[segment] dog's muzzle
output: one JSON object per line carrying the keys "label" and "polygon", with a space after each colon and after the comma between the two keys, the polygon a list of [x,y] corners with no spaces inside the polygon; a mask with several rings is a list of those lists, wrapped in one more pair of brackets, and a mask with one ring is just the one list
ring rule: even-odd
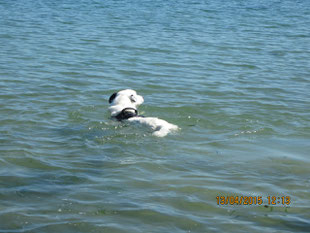
{"label": "dog's muzzle", "polygon": [[119,114],[115,116],[116,119],[120,121],[128,119],[132,117],[138,116],[138,112],[137,109],[133,108],[124,108]]}

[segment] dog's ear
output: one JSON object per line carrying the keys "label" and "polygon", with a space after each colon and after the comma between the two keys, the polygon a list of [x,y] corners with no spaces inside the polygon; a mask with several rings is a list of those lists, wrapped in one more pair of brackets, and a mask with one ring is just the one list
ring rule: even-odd
{"label": "dog's ear", "polygon": [[109,103],[111,104],[116,97],[117,95],[116,91],[115,93],[112,94],[109,99]]}

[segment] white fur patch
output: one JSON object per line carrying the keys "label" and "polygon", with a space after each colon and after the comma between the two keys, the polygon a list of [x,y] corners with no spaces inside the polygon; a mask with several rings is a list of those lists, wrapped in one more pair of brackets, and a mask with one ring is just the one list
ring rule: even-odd
{"label": "white fur patch", "polygon": [[141,117],[137,116],[139,117],[133,117],[128,119],[127,121],[135,123],[137,123],[150,127],[153,131],[152,135],[159,137],[163,137],[165,136],[172,131],[174,131],[178,130],[178,126],[172,124],[167,122],[167,121],[157,118],[153,117]]}
{"label": "white fur patch", "polygon": [[137,95],[136,91],[128,89],[126,89],[118,92],[116,97],[112,102],[110,107],[109,108],[110,113],[111,111],[111,116],[115,116],[121,112],[124,108],[133,108],[138,109],[136,108],[144,102],[143,96]]}

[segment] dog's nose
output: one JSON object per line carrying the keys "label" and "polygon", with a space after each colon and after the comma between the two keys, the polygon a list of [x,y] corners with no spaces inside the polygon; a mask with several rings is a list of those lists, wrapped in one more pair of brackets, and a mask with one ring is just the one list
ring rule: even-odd
{"label": "dog's nose", "polygon": [[139,98],[138,103],[141,104],[144,102],[144,98],[141,96],[139,96]]}

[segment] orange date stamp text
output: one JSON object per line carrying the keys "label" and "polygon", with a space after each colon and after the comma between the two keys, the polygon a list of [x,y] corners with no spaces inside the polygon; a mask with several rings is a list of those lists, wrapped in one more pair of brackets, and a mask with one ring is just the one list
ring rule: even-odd
{"label": "orange date stamp text", "polygon": [[216,196],[217,205],[278,205],[287,206],[291,204],[291,197],[289,196],[266,196],[268,197],[264,198],[261,196],[244,196],[240,195],[242,196]]}

